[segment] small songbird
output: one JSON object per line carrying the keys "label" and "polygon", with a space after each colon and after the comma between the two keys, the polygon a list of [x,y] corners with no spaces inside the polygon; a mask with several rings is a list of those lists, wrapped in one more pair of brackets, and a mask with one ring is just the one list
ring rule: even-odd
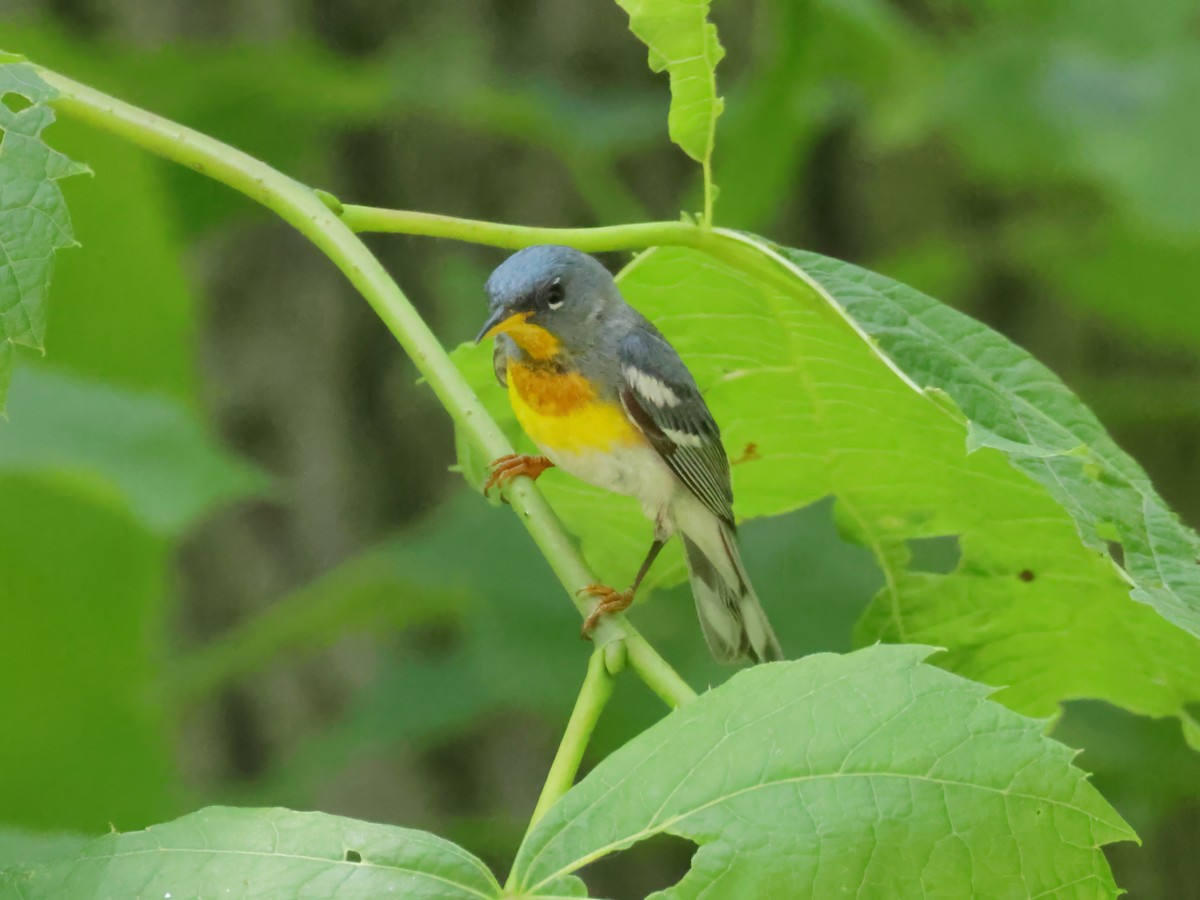
{"label": "small songbird", "polygon": [[494,461],[484,490],[521,474],[533,478],[555,465],[587,483],[638,499],[655,528],[653,543],[631,586],[622,592],[601,584],[583,589],[599,601],[582,626],[588,636],[601,616],[625,609],[665,542],[677,531],[681,536],[702,630],[713,656],[724,663],[747,657],[756,662],[783,659],[781,648],[752,588],[737,549],[728,459],[716,424],[694,380],[678,354],[654,325],[625,302],[610,273],[594,258],[566,246],[540,245],[521,250],[502,263],[485,283],[491,313],[475,342],[495,337],[494,366],[499,383],[506,388],[517,419],[544,456],[514,455]]}

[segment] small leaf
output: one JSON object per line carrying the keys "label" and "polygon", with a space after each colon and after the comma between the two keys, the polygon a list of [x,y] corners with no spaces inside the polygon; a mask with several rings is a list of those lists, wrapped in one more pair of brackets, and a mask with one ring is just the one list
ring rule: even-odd
{"label": "small leaf", "polygon": [[1044,723],[1018,715],[989,700],[987,688],[922,663],[930,648],[877,646],[844,656],[821,654],[795,662],[756,666],[673,713],[608,758],[559,801],[533,830],[517,853],[515,885],[535,894],[590,862],[661,832],[686,837],[701,845],[684,880],[654,897],[671,898],[886,896],[1046,896],[1063,890],[1095,897],[1118,895],[1101,846],[1137,837],[1071,762],[1074,751],[1044,736]]}
{"label": "small leaf", "polygon": [[[42,349],[46,322],[45,298],[53,272],[54,250],[75,245],[66,204],[57,182],[62,178],[88,170],[47,146],[41,138],[42,131],[54,121],[54,113],[47,104],[56,94],[28,64],[0,61],[0,344],[11,343]],[[3,408],[7,372],[12,364],[0,358],[0,412]]]}
{"label": "small leaf", "polygon": [[108,835],[91,842],[79,854],[53,862],[21,865],[0,872],[0,896],[33,900],[68,896],[106,898],[147,897],[218,897],[222,898],[281,897],[345,900],[391,896],[409,898],[483,898],[499,896],[499,886],[484,864],[458,846],[428,833],[317,813],[272,809],[243,809],[212,807],[143,831]]}
{"label": "small leaf", "polygon": [[630,29],[649,49],[649,66],[655,72],[668,71],[672,97],[668,120],[669,136],[688,156],[704,165],[710,161],[715,137],[716,121],[723,111],[723,101],[716,93],[715,69],[724,54],[714,25],[707,21],[710,0],[616,0],[630,17]]}

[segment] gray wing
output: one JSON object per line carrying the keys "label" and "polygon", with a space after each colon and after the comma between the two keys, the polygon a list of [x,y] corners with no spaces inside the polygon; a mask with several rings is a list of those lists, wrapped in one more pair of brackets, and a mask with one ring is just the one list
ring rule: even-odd
{"label": "gray wing", "polygon": [[718,427],[690,373],[672,346],[658,334],[639,329],[622,340],[618,353],[621,379],[620,399],[629,416],[646,436],[674,474],[716,515],[732,527],[733,517],[729,465]]}

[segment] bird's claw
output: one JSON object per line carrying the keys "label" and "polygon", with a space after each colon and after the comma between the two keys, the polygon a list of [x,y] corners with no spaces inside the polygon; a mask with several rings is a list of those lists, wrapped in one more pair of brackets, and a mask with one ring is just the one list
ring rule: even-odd
{"label": "bird's claw", "polygon": [[505,483],[516,477],[525,476],[535,481],[547,468],[553,467],[553,463],[545,456],[532,456],[524,454],[509,454],[493,460],[489,465],[490,473],[483,486],[483,494],[487,497],[492,487]]}
{"label": "bird's claw", "polygon": [[595,597],[598,602],[586,618],[581,628],[581,638],[585,640],[591,640],[593,631],[604,616],[620,612],[628,608],[633,601],[633,590],[619,591],[606,585],[598,584],[591,584],[578,591],[577,595],[589,595]]}

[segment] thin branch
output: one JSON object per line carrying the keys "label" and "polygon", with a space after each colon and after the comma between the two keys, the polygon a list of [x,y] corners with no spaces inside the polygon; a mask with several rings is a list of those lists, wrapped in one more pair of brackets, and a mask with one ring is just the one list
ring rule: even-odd
{"label": "thin branch", "polygon": [[639,250],[654,246],[679,245],[704,249],[712,244],[711,233],[683,220],[581,228],[553,228],[515,225],[412,211],[352,205],[339,206],[342,221],[356,232],[388,232],[448,238],[510,249],[518,249],[535,244],[550,243],[566,244],[584,252],[600,252],[624,250]]}
{"label": "thin branch", "polygon": [[519,249],[538,244],[565,244],[585,252],[641,251],[652,247],[683,246],[699,250],[732,265],[781,291],[795,291],[795,278],[756,239],[725,228],[709,228],[684,221],[665,221],[594,227],[570,228],[517,225],[415,211],[345,204],[325,191],[316,191],[328,207],[356,232],[381,232],[449,239],[507,249]]}

